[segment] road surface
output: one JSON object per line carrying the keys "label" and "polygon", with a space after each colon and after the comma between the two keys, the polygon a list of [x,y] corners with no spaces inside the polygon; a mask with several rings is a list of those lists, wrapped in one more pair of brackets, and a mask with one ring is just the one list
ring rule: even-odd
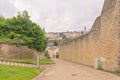
{"label": "road surface", "polygon": [[56,59],[56,61],[55,59],[56,64],[49,66],[47,68],[43,73],[39,75],[35,78],[32,80],[120,80],[120,76],[113,74],[98,70],[96,70],[92,68],[85,66],[74,63],[69,62]]}

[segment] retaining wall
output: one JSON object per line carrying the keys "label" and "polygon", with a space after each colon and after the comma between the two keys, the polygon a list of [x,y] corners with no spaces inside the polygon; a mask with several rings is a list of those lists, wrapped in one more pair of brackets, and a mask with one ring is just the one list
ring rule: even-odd
{"label": "retaining wall", "polygon": [[[22,59],[20,58],[25,59],[36,59],[36,55],[38,52],[36,50],[28,48],[27,46],[19,46],[7,44],[0,44],[0,59],[7,59],[11,58],[9,59],[15,58]],[[43,59],[44,58],[44,54],[42,53],[40,53],[40,58]]]}

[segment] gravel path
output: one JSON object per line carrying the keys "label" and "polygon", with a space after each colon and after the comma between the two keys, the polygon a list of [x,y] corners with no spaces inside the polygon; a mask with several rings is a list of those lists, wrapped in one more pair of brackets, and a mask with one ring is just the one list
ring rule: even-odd
{"label": "gravel path", "polygon": [[77,64],[73,63],[60,60],[55,60],[56,64],[54,65],[48,66],[46,70],[41,74],[32,80],[120,80],[120,76],[115,75],[113,74],[98,70],[95,70],[95,69],[84,66]]}

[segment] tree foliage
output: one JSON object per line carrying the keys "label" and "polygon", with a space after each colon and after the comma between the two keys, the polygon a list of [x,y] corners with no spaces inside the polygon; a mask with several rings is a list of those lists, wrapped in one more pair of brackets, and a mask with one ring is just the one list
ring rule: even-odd
{"label": "tree foliage", "polygon": [[56,46],[58,46],[58,42],[56,41],[54,41],[53,45]]}
{"label": "tree foliage", "polygon": [[28,47],[33,48],[37,50],[38,51],[44,51],[46,47],[47,43],[47,36],[46,38],[45,33],[40,27],[40,26],[30,20],[30,16],[29,16],[27,11],[23,11],[22,15],[21,12],[18,12],[17,16],[13,16],[15,17],[5,19],[3,16],[0,16],[0,43],[9,43],[16,44],[20,44],[20,40],[21,40],[24,42],[21,44],[25,45],[30,46]]}

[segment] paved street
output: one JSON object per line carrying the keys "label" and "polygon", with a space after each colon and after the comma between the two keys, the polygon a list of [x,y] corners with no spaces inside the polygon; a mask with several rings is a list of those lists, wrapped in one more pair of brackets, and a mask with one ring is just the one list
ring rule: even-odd
{"label": "paved street", "polygon": [[54,65],[48,66],[46,70],[41,74],[34,79],[32,80],[120,80],[120,76],[115,75],[113,74],[98,70],[95,70],[95,69],[84,66],[74,63],[64,61],[60,60],[55,60],[56,64]]}

